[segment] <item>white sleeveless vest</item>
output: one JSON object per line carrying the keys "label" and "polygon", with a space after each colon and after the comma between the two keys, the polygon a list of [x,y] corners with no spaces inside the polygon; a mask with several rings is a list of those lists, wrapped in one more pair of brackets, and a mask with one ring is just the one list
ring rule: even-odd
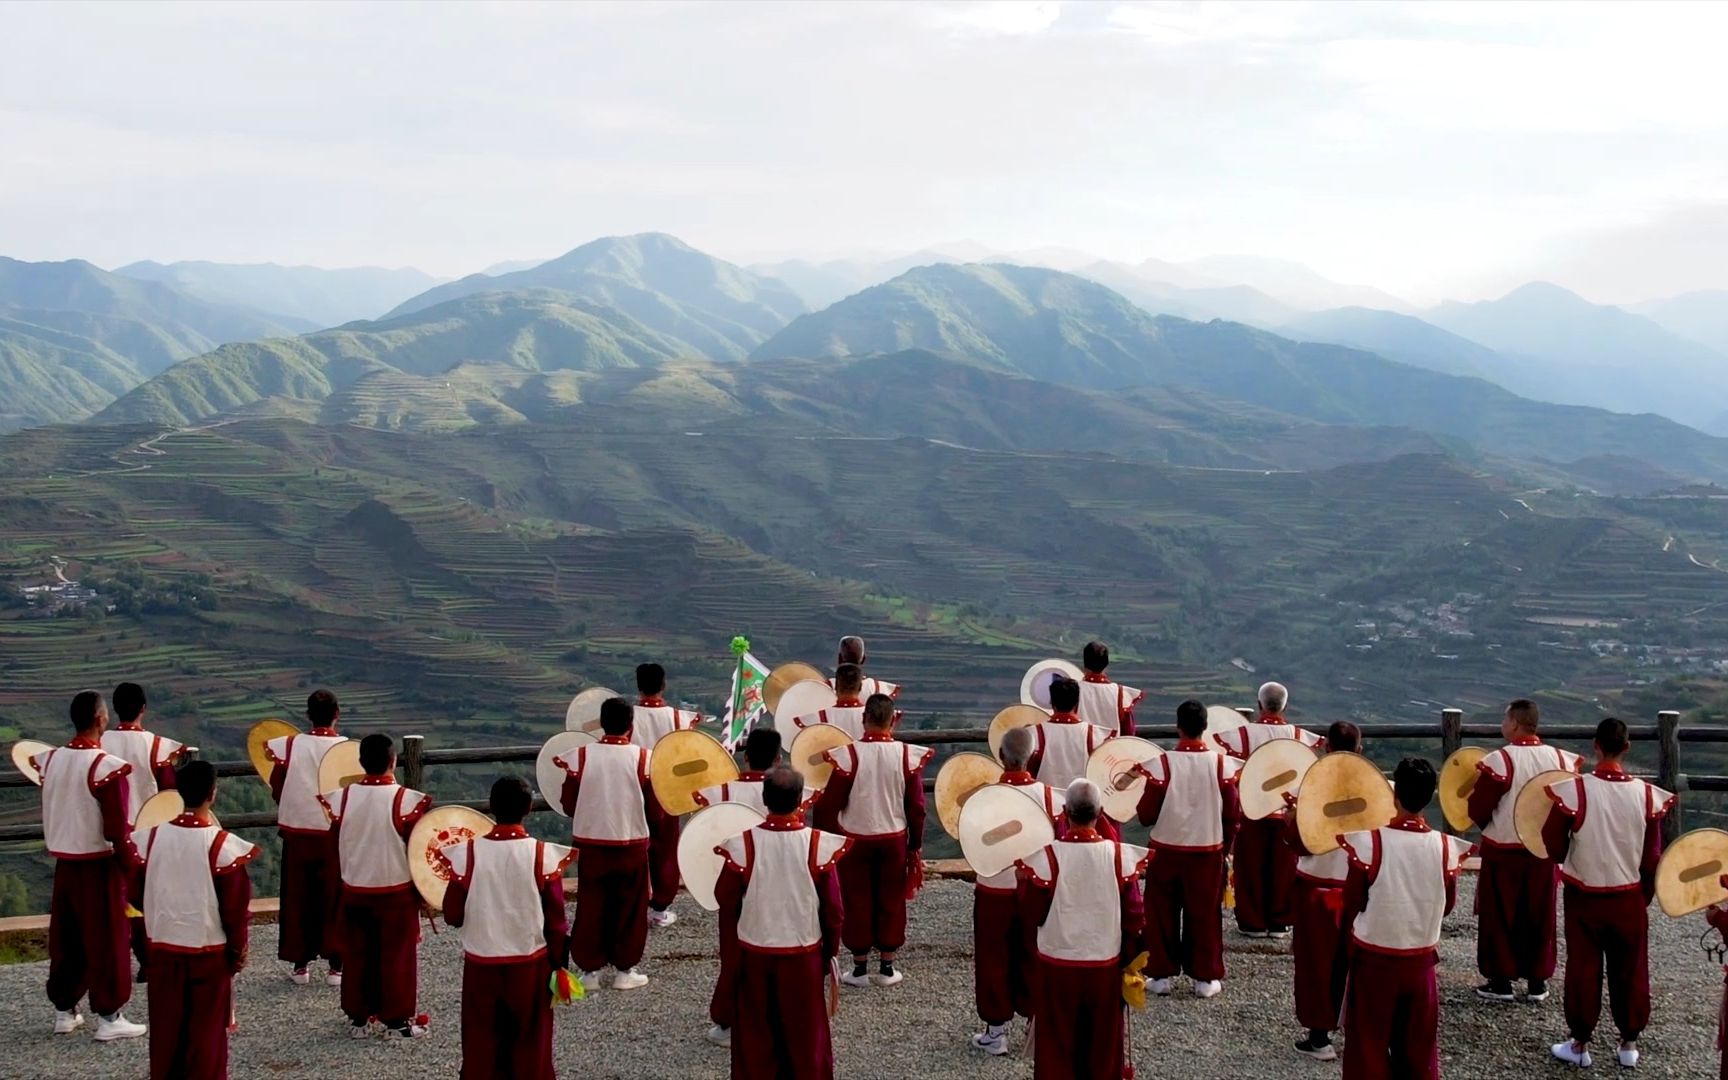
{"label": "white sleeveless vest", "polygon": [[1212,740],[1231,756],[1244,761],[1258,748],[1268,742],[1278,739],[1296,739],[1306,746],[1317,749],[1325,743],[1322,737],[1287,723],[1268,723],[1257,721],[1251,721],[1242,727],[1215,735]]}
{"label": "white sleeveless vest", "polygon": [[574,763],[558,757],[554,760],[580,776],[580,788],[571,821],[572,837],[579,843],[610,845],[627,845],[645,842],[649,837],[643,787],[649,775],[650,751],[637,745],[600,742],[577,748]]}
{"label": "white sleeveless vest", "polygon": [[42,776],[41,799],[46,848],[52,856],[67,859],[87,859],[101,857],[113,853],[113,846],[104,836],[101,806],[96,797],[96,789],[131,773],[132,767],[122,759],[99,748],[61,746],[37,755],[34,760]]}
{"label": "white sleeveless vest", "polygon": [[138,832],[133,843],[147,867],[143,907],[146,935],[152,945],[185,952],[206,952],[221,950],[227,943],[214,882],[216,873],[245,872],[243,866],[258,854],[258,847],[213,825],[193,826],[170,823]]}
{"label": "white sleeveless vest", "polygon": [[1063,790],[1074,780],[1085,776],[1090,753],[1112,735],[1098,726],[1081,721],[1052,721],[1033,725],[1037,751],[1041,756],[1036,776],[1041,781]]}
{"label": "white sleeveless vest", "polygon": [[917,747],[890,739],[881,741],[864,740],[824,752],[825,756],[842,772],[854,778],[846,806],[839,812],[839,824],[848,836],[867,838],[885,837],[905,832],[907,825],[904,804],[907,783],[918,782],[910,776],[928,761],[935,751],[927,747]]}
{"label": "white sleeveless vest", "polygon": [[1178,748],[1148,762],[1147,766],[1154,778],[1164,780],[1166,789],[1161,812],[1148,837],[1153,848],[1183,851],[1220,851],[1223,847],[1222,809],[1223,801],[1221,785],[1238,771],[1236,764],[1219,751],[1209,749],[1193,750]]}
{"label": "white sleeveless vest", "polygon": [[1055,885],[1047,918],[1037,932],[1037,947],[1041,959],[1053,963],[1082,966],[1112,965],[1118,962],[1121,950],[1120,886],[1137,881],[1151,856],[1147,849],[1106,840],[1082,842],[1057,841],[1024,863],[1040,883]]}
{"label": "white sleeveless vest", "polygon": [[1356,943],[1372,951],[1411,956],[1435,950],[1439,942],[1445,912],[1447,879],[1456,876],[1469,843],[1434,831],[1415,831],[1388,827],[1366,832],[1350,833],[1341,839],[1350,861],[1368,872],[1370,884],[1366,906],[1350,929]]}
{"label": "white sleeveless vest", "polygon": [[314,735],[310,733],[279,737],[266,742],[266,754],[272,761],[286,769],[278,812],[279,829],[283,832],[308,834],[329,832],[330,822],[319,800],[318,774],[324,756],[332,747],[346,740],[340,735]]}
{"label": "white sleeveless vest", "polygon": [[[1065,793],[1041,782],[1035,781],[1029,784],[1009,784],[1004,780],[1005,786],[1011,786],[1033,797],[1042,806],[1054,824],[1065,810]],[[1017,887],[1017,867],[1012,865],[997,874],[976,878],[975,887],[986,891],[1013,893]]]}
{"label": "white sleeveless vest", "polygon": [[844,731],[856,741],[861,741],[864,735],[863,716],[863,705],[857,706],[837,706],[822,710],[815,714],[794,718],[793,723],[796,728],[801,729],[821,724],[828,724],[839,728]]}
{"label": "white sleeveless vest", "polygon": [[810,951],[821,944],[820,901],[815,882],[819,874],[829,870],[852,844],[848,838],[807,828],[780,830],[757,826],[725,841],[717,850],[745,875],[745,888],[737,929],[740,944],[758,951],[789,953]]}
{"label": "white sleeveless vest", "polygon": [[1540,743],[1532,745],[1510,744],[1487,755],[1477,766],[1479,770],[1510,784],[1482,833],[1483,842],[1491,846],[1523,849],[1523,845],[1516,832],[1515,809],[1519,795],[1528,782],[1541,772],[1559,769],[1576,772],[1580,756]]}
{"label": "white sleeveless vest", "polygon": [[1124,710],[1131,709],[1143,696],[1141,691],[1112,682],[1091,682],[1083,680],[1079,683],[1080,695],[1077,713],[1082,720],[1116,734],[1121,731],[1121,715]]}
{"label": "white sleeveless vest", "polygon": [[544,881],[558,877],[575,854],[570,848],[526,838],[497,840],[482,838],[445,848],[442,853],[453,877],[465,881],[467,895],[460,934],[465,954],[476,961],[501,963],[526,961],[544,956],[546,949],[540,888]]}
{"label": "white sleeveless vest", "polygon": [[328,793],[320,798],[338,824],[338,845],[342,882],[352,890],[364,892],[396,891],[411,886],[405,838],[397,827],[418,811],[423,812],[431,803],[430,797],[397,784],[369,784],[357,782],[338,792]]}
{"label": "white sleeveless vest", "polygon": [[1567,883],[1588,891],[1608,892],[1637,888],[1641,884],[1640,873],[1647,823],[1666,814],[1677,796],[1639,779],[1610,780],[1592,774],[1549,787],[1549,797],[1572,815],[1572,835],[1561,873]]}
{"label": "white sleeveless vest", "polygon": [[154,770],[165,763],[182,748],[183,744],[141,729],[111,728],[103,734],[101,741],[104,750],[127,761],[133,767],[128,779],[129,804],[127,814],[129,822],[135,822],[140,807],[160,791]]}
{"label": "white sleeveless vest", "polygon": [[634,717],[631,735],[631,741],[638,746],[651,749],[664,737],[674,731],[694,728],[702,719],[701,714],[677,709],[671,706],[649,706],[637,704],[634,708]]}

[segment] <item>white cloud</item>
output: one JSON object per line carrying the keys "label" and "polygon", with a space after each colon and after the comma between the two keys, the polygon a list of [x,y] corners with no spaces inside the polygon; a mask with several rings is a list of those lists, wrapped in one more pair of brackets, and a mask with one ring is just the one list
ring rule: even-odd
{"label": "white cloud", "polygon": [[933,27],[962,34],[1006,36],[1023,36],[1040,34],[1053,27],[1061,16],[1063,4],[1055,0],[978,0],[974,2],[926,6],[922,10],[923,16]]}

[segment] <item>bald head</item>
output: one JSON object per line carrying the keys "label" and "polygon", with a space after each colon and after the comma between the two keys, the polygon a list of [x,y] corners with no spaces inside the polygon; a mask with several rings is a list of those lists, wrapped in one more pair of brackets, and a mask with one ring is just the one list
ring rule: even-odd
{"label": "bald head", "polygon": [[1018,772],[1026,770],[1032,754],[1035,741],[1031,727],[1020,727],[1011,729],[1005,733],[999,747],[999,757],[1005,771]]}
{"label": "bald head", "polygon": [[1083,778],[1073,781],[1067,788],[1065,794],[1065,812],[1071,825],[1079,827],[1089,827],[1095,824],[1101,813],[1103,796],[1100,788],[1092,781]]}
{"label": "bald head", "polygon": [[1258,694],[1258,705],[1263,713],[1271,715],[1282,715],[1288,706],[1289,692],[1283,684],[1276,682],[1267,682],[1260,687]]}
{"label": "bald head", "polygon": [[867,653],[864,640],[857,636],[847,636],[840,639],[838,647],[837,664],[845,664],[864,665],[867,660]]}

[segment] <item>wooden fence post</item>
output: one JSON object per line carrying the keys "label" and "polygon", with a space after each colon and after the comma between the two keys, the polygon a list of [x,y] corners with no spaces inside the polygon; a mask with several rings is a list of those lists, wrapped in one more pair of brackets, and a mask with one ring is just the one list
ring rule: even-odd
{"label": "wooden fence post", "polygon": [[[1665,710],[1658,713],[1657,719],[1658,739],[1658,782],[1661,787],[1679,796],[1683,791],[1684,775],[1681,770],[1681,756],[1679,732],[1680,716],[1679,711]],[[1683,831],[1683,800],[1676,799],[1673,810],[1663,819],[1664,844],[1671,844]]]}
{"label": "wooden fence post", "polygon": [[424,736],[415,734],[404,736],[400,762],[403,773],[403,786],[416,791],[424,792]]}
{"label": "wooden fence post", "polygon": [[1441,713],[1442,762],[1462,747],[1463,711],[1457,708],[1443,708]]}

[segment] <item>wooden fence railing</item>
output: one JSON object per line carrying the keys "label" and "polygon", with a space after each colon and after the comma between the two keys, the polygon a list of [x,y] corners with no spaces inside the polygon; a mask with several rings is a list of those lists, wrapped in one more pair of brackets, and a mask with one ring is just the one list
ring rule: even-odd
{"label": "wooden fence railing", "polygon": [[[1654,724],[1628,726],[1632,742],[1656,742],[1658,771],[1648,777],[1673,792],[1728,792],[1728,775],[1687,775],[1682,766],[1683,744],[1728,744],[1728,727],[1681,727],[1679,712],[1659,712]],[[398,762],[404,785],[425,791],[426,769],[435,766],[533,763],[542,748],[538,745],[519,745],[425,749],[423,735],[404,736]],[[1403,723],[1360,723],[1364,741],[1392,740],[1439,741],[1442,760],[1470,740],[1498,742],[1501,738],[1500,724],[1464,724],[1462,710],[1442,709],[1439,725]],[[987,727],[902,730],[897,736],[905,742],[924,745],[977,744],[986,742]],[[1543,739],[1552,742],[1591,742],[1595,725],[1555,724],[1542,727]],[[234,830],[273,827],[277,821],[273,810],[223,816],[223,826]],[[44,838],[40,821],[0,826],[0,842],[38,840]],[[219,778],[255,775],[249,760],[213,762]],[[1178,735],[1174,725],[1140,725],[1138,734],[1153,740],[1172,740]],[[1664,824],[1669,841],[1683,831],[1684,797]],[[0,790],[32,786],[29,780],[14,770],[0,771]],[[472,800],[439,800],[440,805],[461,805],[487,810],[487,799]],[[550,811],[550,807],[537,797],[534,811]],[[926,787],[933,785],[933,777],[926,776]]]}

